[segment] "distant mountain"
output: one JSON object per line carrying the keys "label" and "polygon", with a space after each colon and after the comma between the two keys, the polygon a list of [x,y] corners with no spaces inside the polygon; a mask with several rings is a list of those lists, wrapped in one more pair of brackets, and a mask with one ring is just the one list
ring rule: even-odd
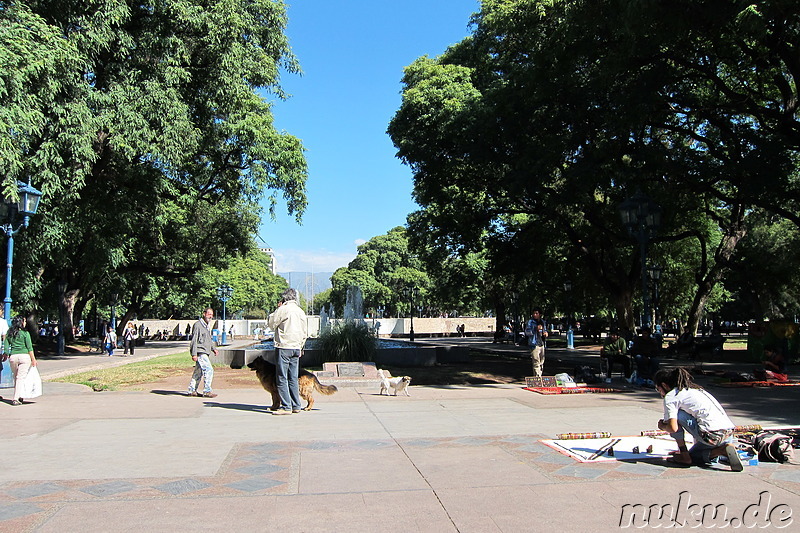
{"label": "distant mountain", "polygon": [[313,274],[309,272],[290,272],[280,273],[279,271],[278,275],[286,279],[290,287],[295,288],[298,292],[302,293],[304,297],[308,298],[332,287],[330,279],[334,272],[314,272]]}

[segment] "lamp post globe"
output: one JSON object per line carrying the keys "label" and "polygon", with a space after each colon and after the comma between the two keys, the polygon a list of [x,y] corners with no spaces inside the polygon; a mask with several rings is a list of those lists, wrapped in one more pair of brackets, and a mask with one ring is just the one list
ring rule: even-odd
{"label": "lamp post globe", "polygon": [[[4,303],[4,318],[10,323],[12,318],[11,313],[11,287],[12,281],[13,259],[14,235],[23,228],[28,227],[30,218],[37,213],[39,202],[43,194],[28,183],[17,181],[17,199],[3,197],[0,201],[0,221],[2,229],[7,238],[7,254],[6,287]],[[22,221],[18,220],[21,215]]]}
{"label": "lamp post globe", "polygon": [[640,250],[643,311],[641,325],[650,324],[650,307],[647,274],[647,247],[650,240],[654,237],[661,225],[661,207],[644,194],[641,190],[637,190],[633,196],[623,201],[618,207],[621,219],[629,234],[637,240]]}
{"label": "lamp post globe", "polygon": [[232,296],[234,289],[225,283],[216,289],[217,297],[222,302],[223,310],[223,323],[221,339],[221,344],[226,346],[227,342],[226,313],[226,305]]}

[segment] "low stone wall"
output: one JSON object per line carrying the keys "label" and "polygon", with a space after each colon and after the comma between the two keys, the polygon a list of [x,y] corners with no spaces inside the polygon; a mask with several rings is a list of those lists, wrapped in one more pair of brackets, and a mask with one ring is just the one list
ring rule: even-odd
{"label": "low stone wall", "polygon": [[[495,328],[495,318],[489,317],[485,318],[469,317],[457,317],[455,318],[414,318],[413,324],[415,335],[426,336],[457,336],[456,327],[463,324],[466,335],[493,336]],[[411,318],[385,318],[383,319],[365,319],[366,323],[376,329],[379,336],[390,337],[409,336],[411,327]]]}
{"label": "low stone wall", "polygon": [[[418,367],[433,366],[437,363],[447,363],[466,362],[470,360],[469,351],[466,347],[432,346],[409,345],[409,347],[380,349],[376,352],[375,364],[403,367]],[[224,364],[236,369],[244,367],[256,358],[263,356],[275,365],[275,350],[270,350],[245,348],[241,349],[223,349],[219,350],[218,356],[212,359],[212,363]],[[317,367],[323,365],[322,350],[306,349],[300,361],[302,367]]]}
{"label": "low stone wall", "polygon": [[[457,336],[456,327],[463,324],[465,328],[465,335],[493,336],[495,328],[495,319],[491,317],[486,318],[468,317],[459,317],[455,318],[415,318],[413,323],[415,334],[422,336]],[[365,323],[378,330],[378,335],[384,337],[406,337],[410,334],[411,324],[411,318],[386,318],[382,319],[364,319]],[[134,321],[137,327],[141,324],[150,331],[151,337],[158,331],[167,330],[170,336],[178,337],[185,334],[187,325],[190,329],[198,319],[186,320],[165,320],[145,319]],[[226,320],[225,325],[228,330],[233,327],[236,340],[246,336],[252,338],[257,330],[266,328],[266,320]],[[318,315],[308,316],[308,330],[311,337],[318,336],[320,325],[320,319]],[[212,329],[222,329],[223,323],[222,319],[213,319],[210,325]]]}

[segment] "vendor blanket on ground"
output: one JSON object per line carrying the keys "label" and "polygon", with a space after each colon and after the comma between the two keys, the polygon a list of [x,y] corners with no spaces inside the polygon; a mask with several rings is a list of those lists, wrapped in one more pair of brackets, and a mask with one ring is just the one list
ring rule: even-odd
{"label": "vendor blanket on ground", "polygon": [[615,393],[630,392],[630,390],[605,387],[597,387],[580,386],[576,387],[524,387],[525,390],[547,395],[560,394],[572,394],[595,393]]}
{"label": "vendor blanket on ground", "polygon": [[[581,462],[624,461],[649,460],[655,460],[670,456],[670,452],[677,451],[675,440],[668,436],[655,437],[651,436],[630,436],[628,437],[615,437],[595,439],[579,439],[561,440],[549,439],[541,440],[542,443]],[[609,449],[613,449],[613,455],[609,455]],[[651,451],[647,451],[652,446]]]}

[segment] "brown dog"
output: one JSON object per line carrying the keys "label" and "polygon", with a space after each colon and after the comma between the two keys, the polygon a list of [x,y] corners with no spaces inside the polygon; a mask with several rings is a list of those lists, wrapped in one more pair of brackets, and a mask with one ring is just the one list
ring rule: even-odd
{"label": "brown dog", "polygon": [[[277,390],[276,381],[276,366],[259,356],[246,366],[255,372],[263,388],[271,394],[272,400],[271,410],[276,410],[280,408],[280,398]],[[307,406],[302,409],[308,411],[312,409],[314,402],[312,394],[315,389],[319,392],[326,395],[330,395],[338,391],[337,387],[333,385],[322,385],[314,374],[301,368],[299,372],[298,380],[300,397],[307,401]]]}

